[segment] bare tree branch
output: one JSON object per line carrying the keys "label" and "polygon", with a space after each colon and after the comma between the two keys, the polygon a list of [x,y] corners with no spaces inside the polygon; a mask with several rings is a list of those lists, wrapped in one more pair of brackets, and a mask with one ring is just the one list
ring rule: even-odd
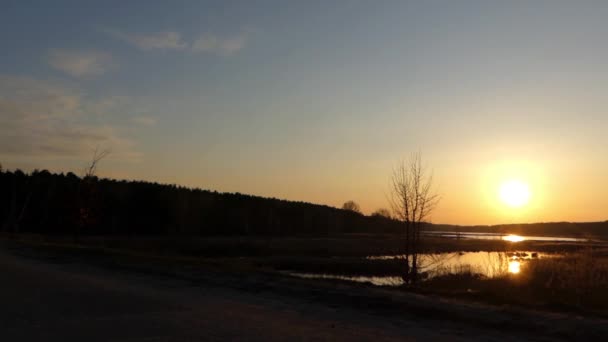
{"label": "bare tree branch", "polygon": [[84,174],[83,178],[90,178],[95,176],[97,168],[99,162],[110,154],[110,150],[106,149],[99,151],[99,147],[95,148],[91,162],[86,166],[84,170]]}
{"label": "bare tree branch", "polygon": [[[420,151],[411,155],[410,160],[402,160],[393,170],[392,176],[389,183],[390,189],[389,203],[397,219],[402,221],[404,226],[405,246],[405,258],[406,268],[404,278],[406,282],[415,282],[417,278],[418,267],[417,263],[420,246],[421,230],[423,225],[428,219],[432,211],[439,201],[439,197],[433,191],[433,174],[426,176],[426,171],[423,166]],[[410,257],[412,262],[410,267]]]}

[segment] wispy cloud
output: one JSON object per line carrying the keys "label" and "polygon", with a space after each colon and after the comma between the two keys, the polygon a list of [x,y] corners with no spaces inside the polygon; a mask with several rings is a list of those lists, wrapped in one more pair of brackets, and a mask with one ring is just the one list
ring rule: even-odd
{"label": "wispy cloud", "polygon": [[121,108],[128,107],[133,101],[132,97],[126,96],[118,96],[113,96],[105,97],[95,100],[90,100],[82,103],[83,111],[89,115],[97,115],[102,116],[107,113],[117,108]]}
{"label": "wispy cloud", "polygon": [[134,142],[120,134],[119,129],[109,124],[92,122],[86,111],[91,101],[77,91],[49,82],[23,77],[0,76],[0,156],[10,158],[31,157],[87,159],[92,149],[99,146],[112,149],[112,158],[133,160],[140,156],[134,149]]}
{"label": "wispy cloud", "polygon": [[200,53],[208,53],[225,56],[233,55],[245,47],[248,40],[250,31],[244,31],[231,35],[219,35],[211,33],[207,33],[200,35],[200,37],[191,42],[184,40],[180,32],[174,31],[164,31],[146,34],[133,33],[129,33],[114,29],[104,29],[103,32],[123,41],[142,50],[177,50],[190,51]]}
{"label": "wispy cloud", "polygon": [[207,53],[211,53],[228,56],[233,54],[245,47],[248,36],[248,32],[243,32],[235,35],[223,37],[212,34],[204,34],[192,43],[192,51]]}
{"label": "wispy cloud", "polygon": [[188,48],[188,44],[183,41],[180,33],[175,31],[165,31],[148,34],[144,34],[126,33],[118,30],[110,29],[105,29],[104,31],[112,36],[143,50],[151,50],[155,49],[166,50],[180,50]]}
{"label": "wispy cloud", "polygon": [[157,122],[156,118],[152,117],[144,116],[136,116],[131,119],[132,122],[139,125],[148,126],[152,126],[156,124]]}
{"label": "wispy cloud", "polygon": [[75,77],[85,77],[103,74],[109,68],[114,65],[110,54],[99,51],[73,50],[57,49],[51,49],[48,54],[48,63],[54,68]]}

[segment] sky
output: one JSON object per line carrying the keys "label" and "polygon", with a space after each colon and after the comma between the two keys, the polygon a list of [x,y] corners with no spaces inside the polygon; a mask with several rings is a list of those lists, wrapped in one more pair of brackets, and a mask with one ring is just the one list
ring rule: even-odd
{"label": "sky", "polygon": [[[99,176],[151,181],[339,206],[350,199],[358,202],[366,215],[388,205],[389,181],[393,168],[412,153],[419,152],[441,199],[430,220],[437,223],[474,224],[563,221],[595,221],[608,219],[608,112],[608,44],[608,1],[129,1],[8,1],[4,1],[0,13],[0,159],[4,168],[80,173],[96,148],[112,151],[99,167]],[[530,203],[514,209],[499,200],[500,185],[514,179],[529,186]]]}

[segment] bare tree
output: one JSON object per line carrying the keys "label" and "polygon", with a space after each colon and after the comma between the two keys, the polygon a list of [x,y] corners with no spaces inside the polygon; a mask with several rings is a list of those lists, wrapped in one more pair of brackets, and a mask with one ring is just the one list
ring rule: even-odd
{"label": "bare tree", "polygon": [[97,147],[93,152],[93,156],[91,162],[85,167],[84,171],[83,178],[90,178],[95,177],[97,168],[99,162],[110,154],[110,150],[105,149],[105,150],[100,151]]}
{"label": "bare tree", "polygon": [[98,199],[97,188],[97,182],[96,173],[99,162],[110,154],[110,150],[104,150],[100,151],[97,147],[93,152],[92,158],[89,164],[84,168],[82,178],[79,185],[78,194],[78,221],[74,237],[77,241],[81,230],[92,225],[95,219],[95,215],[96,203]]}
{"label": "bare tree", "polygon": [[360,214],[361,212],[360,206],[355,202],[351,200],[352,201],[348,201],[343,204],[342,209],[352,211]]}
{"label": "bare tree", "polygon": [[403,160],[394,168],[390,183],[390,193],[389,200],[396,219],[403,221],[405,242],[405,271],[403,277],[406,283],[415,283],[418,278],[418,256],[420,248],[421,232],[424,224],[439,201],[438,195],[433,192],[433,180],[432,175],[427,175],[423,166],[420,153],[419,152],[412,155],[409,160]]}

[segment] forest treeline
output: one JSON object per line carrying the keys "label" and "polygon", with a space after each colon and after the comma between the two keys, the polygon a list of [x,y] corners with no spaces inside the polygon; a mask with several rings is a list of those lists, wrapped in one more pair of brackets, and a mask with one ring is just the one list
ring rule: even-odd
{"label": "forest treeline", "polygon": [[[366,216],[354,210],[340,209],[328,206],[247,195],[238,193],[225,193],[150,182],[117,180],[93,177],[80,177],[72,173],[53,174],[45,170],[26,173],[19,170],[9,171],[0,169],[0,229],[5,232],[24,232],[46,234],[100,235],[105,234],[139,235],[254,235],[294,236],[299,235],[323,235],[345,233],[393,233],[402,232],[403,228],[399,222],[380,215]],[[608,236],[608,221],[584,223],[560,222],[486,226],[425,225],[426,229],[436,230],[485,232],[539,235]]]}
{"label": "forest treeline", "polygon": [[401,228],[398,222],[378,215],[366,216],[354,211],[307,203],[246,195],[238,193],[226,193],[147,182],[80,177],[72,173],[53,174],[45,170],[26,173],[19,170],[11,171],[0,171],[0,221],[4,232],[24,232],[46,234],[65,234],[88,235],[111,234],[140,235],[291,235],[320,235],[337,233],[396,232]]}

